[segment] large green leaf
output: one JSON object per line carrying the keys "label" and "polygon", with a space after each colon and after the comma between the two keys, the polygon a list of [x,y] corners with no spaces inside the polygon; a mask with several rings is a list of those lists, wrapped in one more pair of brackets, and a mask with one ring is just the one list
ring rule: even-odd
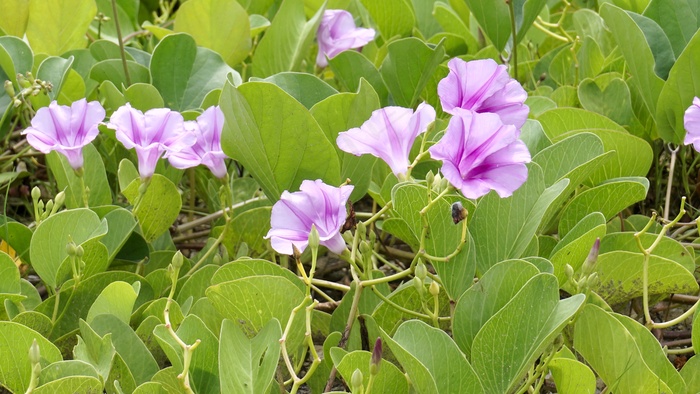
{"label": "large green leaf", "polygon": [[314,105],[331,96],[338,93],[336,90],[327,83],[315,76],[307,73],[291,72],[282,72],[269,77],[263,80],[272,83],[278,86],[301,103],[308,109],[311,109]]}
{"label": "large green leaf", "polygon": [[86,320],[89,325],[98,315],[105,314],[110,314],[115,316],[125,323],[129,323],[134,305],[140,288],[139,281],[135,287],[125,282],[118,281],[109,284],[100,294],[90,308]]}
{"label": "large green leaf", "polygon": [[548,366],[556,385],[558,393],[565,394],[594,394],[596,391],[596,377],[589,367],[577,360],[558,357],[549,362]]}
{"label": "large green leaf", "polygon": [[193,37],[184,33],[170,34],[161,40],[154,50],[150,65],[150,70],[153,84],[161,94],[167,107],[179,111],[199,108],[206,95],[211,91],[222,87],[229,73],[234,73],[234,78],[239,75],[231,67],[226,64],[220,55],[209,49],[198,47]]}
{"label": "large green leaf", "polygon": [[[512,37],[511,19],[508,5],[504,2],[485,0],[467,0],[466,2],[474,17],[498,51],[502,51]],[[520,42],[532,25],[532,23],[547,3],[542,0],[531,1],[521,0],[514,0],[513,6],[514,8],[516,33],[516,44]]]}
{"label": "large green leaf", "polygon": [[659,134],[664,140],[678,144],[682,142],[685,136],[684,117],[685,110],[691,105],[694,97],[700,95],[700,82],[692,76],[700,74],[700,34],[695,34],[671,69],[669,76],[660,93],[656,114],[657,126]]}
{"label": "large green leaf", "polygon": [[27,39],[35,53],[42,53],[50,55],[59,55],[69,50],[86,47],[86,41],[85,34],[97,11],[95,0],[37,0],[30,2],[29,13],[26,32]]}
{"label": "large green leaf", "polygon": [[272,319],[263,327],[255,337],[251,339],[231,320],[225,319],[222,324],[218,356],[219,360],[219,373],[220,385],[222,392],[255,394],[267,392],[273,380],[280,353],[280,339],[282,335],[282,329],[278,320]]}
{"label": "large green leaf", "polygon": [[0,14],[5,15],[12,15],[12,17],[0,19],[0,30],[9,36],[24,37],[29,15],[29,8],[30,0],[7,0],[0,2]]}
{"label": "large green leaf", "polygon": [[33,390],[32,393],[41,394],[83,393],[86,394],[98,394],[103,392],[103,385],[97,378],[89,376],[67,376],[42,385]]}
{"label": "large green leaf", "polygon": [[[117,16],[122,37],[132,36],[135,32],[139,30],[139,23],[138,18],[140,2],[137,0],[116,0]],[[91,23],[91,31],[96,34],[99,28],[100,34],[97,38],[107,38],[116,43],[118,38],[116,21],[111,0],[96,0],[97,10],[110,20],[100,23],[96,20]]]}
{"label": "large green leaf", "polygon": [[361,125],[370,118],[373,111],[381,108],[378,96],[367,81],[361,80],[359,90],[355,93],[340,93],[327,98],[312,107],[311,112],[326,136],[335,148],[341,164],[341,179],[350,179],[355,187],[350,197],[351,201],[357,201],[365,195],[371,181],[372,169],[377,159],[370,155],[356,156],[340,150],[335,143],[339,133]]}
{"label": "large green leaf", "polygon": [[413,107],[416,103],[424,88],[443,59],[445,52],[442,42],[433,48],[416,38],[412,37],[391,42],[387,48],[387,54],[379,70],[396,104],[405,107]]}
{"label": "large green leaf", "polygon": [[655,61],[651,50],[642,30],[636,24],[632,17],[620,8],[605,2],[600,9],[600,14],[605,21],[626,61],[630,73],[633,77],[631,83],[639,93],[646,107],[652,115],[656,114],[657,103],[664,81],[654,72]]}
{"label": "large green leaf", "polygon": [[541,168],[535,162],[527,166],[529,170],[528,179],[510,198],[500,198],[494,191],[485,196],[480,200],[469,224],[469,229],[474,239],[477,259],[477,272],[483,274],[496,263],[509,258],[521,258],[535,235],[540,223],[551,203],[563,192],[569,183],[568,179],[561,180],[549,187],[545,187],[545,183]]}
{"label": "large green leaf", "polygon": [[340,183],[340,166],[334,149],[315,120],[303,105],[274,84],[263,82],[249,82],[236,88],[228,82],[222,93],[220,104],[226,118],[222,139],[222,147],[229,156],[239,161],[257,180],[271,201],[277,201],[284,190],[295,191],[304,179],[322,179],[329,184],[336,185]]}
{"label": "large green leaf", "polygon": [[[685,268],[689,272],[695,272],[695,260],[693,255],[681,243],[674,239],[669,237],[662,237],[653,250],[651,254],[657,256],[674,261]],[[629,232],[618,232],[609,234],[601,239],[600,249],[600,253],[604,253],[618,251],[627,251],[637,253],[641,253],[634,233],[631,228],[626,230]],[[657,234],[651,233],[647,233],[640,236],[642,243],[646,248],[656,241]],[[645,226],[649,220],[647,217],[645,223]]]}
{"label": "large green leaf", "polygon": [[253,60],[253,69],[254,75],[263,78],[280,72],[297,70],[306,56],[322,17],[325,6],[320,7],[309,21],[306,20],[303,0],[284,0],[272,21],[271,26],[267,29],[263,38],[257,46]]}
{"label": "large green leaf", "polygon": [[30,380],[30,376],[32,368],[29,358],[29,349],[35,339],[40,349],[42,367],[43,366],[62,360],[61,354],[59,350],[55,345],[35,331],[18,323],[2,321],[0,324],[0,359],[0,386],[6,387],[13,392],[21,393],[27,390]]}
{"label": "large green leaf", "polygon": [[231,66],[237,65],[247,57],[251,48],[250,29],[250,23],[248,15],[241,5],[236,0],[191,0],[181,5],[177,12],[174,28],[175,32],[186,32],[193,36],[198,45],[208,48],[216,52]]}
{"label": "large green leaf", "polygon": [[388,92],[387,87],[381,75],[373,63],[361,53],[356,51],[344,51],[329,60],[329,64],[340,84],[348,92],[358,92],[362,78],[366,79],[372,86],[379,97],[380,101],[383,105],[387,105]]}
{"label": "large green leaf", "polygon": [[596,306],[590,304],[585,307],[577,318],[574,333],[574,345],[576,349],[609,387],[617,393],[669,393],[674,392],[650,368],[645,362],[646,355],[641,354],[634,338],[621,322],[612,315]]}
{"label": "large green leaf", "polygon": [[673,48],[674,54],[678,57],[695,34],[700,26],[700,10],[697,6],[697,2],[686,0],[652,0],[644,11],[643,15],[657,22],[663,30],[668,38]]}
{"label": "large green leaf", "polygon": [[689,393],[696,393],[700,392],[700,357],[692,356],[684,365],[680,372],[686,384],[688,394]]}
{"label": "large green leaf", "polygon": [[[533,277],[511,301],[485,323],[474,339],[472,350],[472,364],[482,381],[487,393],[503,393],[513,391],[532,364],[560,333],[585,301],[585,297],[582,293],[560,301],[558,283],[554,275],[542,273]],[[522,322],[522,324],[513,324],[513,322]],[[503,349],[511,349],[505,353]]]}
{"label": "large green leaf", "polygon": [[138,192],[142,182],[140,178],[135,180],[122,192],[133,205],[140,198],[134,214],[139,222],[144,238],[147,242],[153,241],[167,231],[177,217],[181,209],[182,203],[178,190],[175,184],[167,178],[158,174],[154,174],[150,180],[145,194],[141,197]]}
{"label": "large green leaf", "polygon": [[381,1],[367,0],[362,0],[362,5],[366,8],[379,30],[379,34],[387,41],[397,36],[402,37],[409,36],[416,23],[416,16],[409,0],[385,0]]}
{"label": "large green leaf", "polygon": [[[335,347],[330,349],[330,354],[337,369],[340,374],[346,382],[351,382],[352,377],[354,372],[359,369],[362,373],[363,379],[363,385],[367,388],[370,377],[370,364],[372,353],[365,351],[358,350],[349,353],[340,348]],[[392,363],[382,359],[378,374],[374,378],[372,386],[372,392],[379,393],[399,393],[408,392],[409,389],[408,382],[404,374]]]}

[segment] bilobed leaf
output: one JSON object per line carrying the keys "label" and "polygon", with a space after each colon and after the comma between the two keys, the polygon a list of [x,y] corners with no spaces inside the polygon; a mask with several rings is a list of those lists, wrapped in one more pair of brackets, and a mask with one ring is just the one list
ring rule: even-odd
{"label": "bilobed leaf", "polygon": [[218,355],[219,361],[219,373],[220,385],[222,392],[248,393],[252,394],[266,392],[273,380],[280,353],[280,339],[282,335],[282,329],[278,320],[272,319],[262,328],[256,336],[251,339],[231,320],[224,319],[221,330]]}
{"label": "bilobed leaf", "polygon": [[304,10],[304,2],[300,0],[284,0],[280,6],[270,26],[266,31],[264,36],[256,48],[253,60],[254,75],[263,78],[267,77],[280,72],[291,71],[296,71],[307,53],[320,23],[325,7],[320,7],[315,14],[307,22]]}
{"label": "bilobed leaf", "polygon": [[412,6],[409,0],[386,0],[382,1],[362,0],[362,4],[367,10],[377,26],[379,31],[385,41],[397,36],[402,37],[410,35],[416,23],[416,17]]}
{"label": "bilobed leaf", "polygon": [[197,47],[193,37],[183,32],[169,35],[161,40],[154,50],[150,65],[150,70],[153,84],[161,94],[166,106],[174,110],[180,111],[199,108],[204,98],[211,91],[220,87],[224,84],[229,73],[233,73],[234,79],[240,81],[240,77],[237,72],[227,65],[219,54],[207,48]]}
{"label": "bilobed leaf", "polygon": [[174,27],[175,32],[186,32],[193,36],[198,45],[208,48],[218,53],[231,66],[237,65],[247,57],[251,47],[250,21],[246,12],[236,0],[192,0],[181,5],[177,12]]}
{"label": "bilobed leaf", "polygon": [[69,50],[84,47],[86,43],[85,34],[97,11],[95,0],[57,0],[53,1],[41,0],[30,2],[26,33],[27,39],[35,53],[42,53],[50,55],[59,55]]}
{"label": "bilobed leaf", "polygon": [[621,322],[612,315],[598,307],[590,304],[585,306],[576,321],[574,332],[574,346],[605,383],[617,393],[639,393],[641,387],[644,393],[673,392],[649,367],[645,362],[645,357],[641,354],[634,338]]}
{"label": "bilobed leaf", "polygon": [[220,105],[227,119],[222,136],[222,147],[229,156],[239,161],[253,176],[259,183],[270,201],[277,201],[284,190],[295,191],[304,179],[322,179],[326,184],[340,184],[340,166],[334,149],[315,120],[304,106],[277,86],[266,82],[249,82],[236,88],[228,82],[222,93]]}

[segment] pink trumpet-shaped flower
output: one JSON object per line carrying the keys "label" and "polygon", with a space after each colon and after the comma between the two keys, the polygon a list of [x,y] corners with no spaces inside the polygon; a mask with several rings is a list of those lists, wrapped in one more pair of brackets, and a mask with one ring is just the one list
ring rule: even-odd
{"label": "pink trumpet-shaped flower", "polygon": [[353,188],[350,184],[338,188],[328,185],[319,180],[314,181],[304,180],[300,187],[300,191],[292,193],[284,190],[279,201],[274,204],[271,215],[271,228],[264,239],[271,239],[271,245],[277,253],[291,255],[293,251],[292,244],[302,251],[307,247],[312,225],[315,225],[319,235],[320,243],[335,253],[340,254],[347,247],[339,231],[347,218],[346,204]]}
{"label": "pink trumpet-shaped flower", "polygon": [[691,106],[686,109],[684,116],[684,126],[686,130],[686,134],[684,140],[684,144],[687,145],[692,144],[696,151],[700,152],[700,98],[695,97]]}
{"label": "pink trumpet-shaped flower", "polygon": [[486,194],[492,189],[496,191],[500,197],[508,197],[526,181],[528,172],[526,165],[531,159],[527,146],[518,137],[518,132],[514,125],[504,125],[495,113],[478,113],[456,108],[445,133],[439,142],[429,149],[432,158],[443,161],[442,173],[453,186],[461,190],[465,197],[475,199]]}
{"label": "pink trumpet-shaped flower", "polygon": [[409,154],[416,137],[427,129],[428,125],[434,121],[436,116],[435,110],[429,104],[423,103],[418,106],[415,112],[409,108],[395,107],[387,107],[374,111],[369,119],[359,128],[355,128],[339,133],[336,141],[339,148],[344,151],[359,156],[363,154],[370,154],[380,158],[388,164],[395,175],[406,173],[409,165]]}
{"label": "pink trumpet-shaped flower", "polygon": [[468,62],[454,57],[448,64],[450,71],[447,77],[443,78],[438,85],[438,93],[444,111],[454,115],[455,108],[469,109],[479,113],[490,112],[498,114],[504,124],[512,124],[519,130],[528,118],[529,108],[523,103],[527,98],[527,93],[518,82],[510,77],[504,65],[499,65],[492,59],[475,60]]}
{"label": "pink trumpet-shaped flower", "polygon": [[31,125],[21,133],[27,136],[28,143],[40,152],[47,154],[52,151],[56,151],[64,155],[73,169],[78,170],[82,168],[83,164],[82,148],[95,139],[98,133],[98,126],[105,116],[105,111],[99,102],[95,101],[88,103],[84,98],[72,103],[71,107],[58,105],[56,101],[51,102],[49,106],[39,109],[31,121]]}
{"label": "pink trumpet-shaped flower", "polygon": [[196,136],[196,142],[191,146],[178,151],[166,152],[165,156],[173,166],[180,169],[184,169],[196,166],[202,164],[208,167],[217,178],[224,178],[228,172],[224,161],[227,156],[223,152],[221,146],[221,137],[224,120],[224,114],[218,106],[213,106],[204,111],[195,121],[186,121],[184,124],[185,129]]}
{"label": "pink trumpet-shaped flower", "polygon": [[325,67],[329,64],[326,58],[332,58],[344,51],[350,49],[359,48],[365,45],[374,39],[375,35],[374,29],[368,28],[360,28],[356,27],[352,14],[344,10],[326,10],[323,15],[317,34],[318,46],[319,48],[316,63],[318,67]]}
{"label": "pink trumpet-shaped flower", "polygon": [[107,126],[116,130],[116,138],[128,149],[134,148],[137,152],[139,172],[142,179],[148,179],[153,175],[157,162],[166,151],[180,151],[194,144],[196,140],[195,135],[185,130],[183,118],[181,114],[166,108],[149,109],[145,114],[141,111],[133,108],[128,103],[114,111]]}

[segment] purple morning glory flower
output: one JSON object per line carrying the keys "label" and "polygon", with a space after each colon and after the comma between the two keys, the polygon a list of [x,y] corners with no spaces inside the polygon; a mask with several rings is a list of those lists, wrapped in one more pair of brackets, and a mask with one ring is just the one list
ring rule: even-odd
{"label": "purple morning glory flower", "polygon": [[339,148],[344,151],[359,156],[363,154],[370,154],[380,158],[388,164],[395,175],[406,173],[409,165],[409,152],[417,136],[425,131],[430,123],[434,122],[436,115],[435,110],[429,104],[423,103],[418,106],[415,112],[411,108],[393,107],[387,107],[374,111],[369,119],[359,128],[355,128],[339,133],[336,141]]}
{"label": "purple morning glory flower", "polygon": [[461,190],[465,197],[475,199],[486,194],[491,190],[495,190],[500,197],[508,197],[526,181],[528,172],[526,165],[531,159],[527,146],[518,137],[518,130],[512,125],[504,125],[497,114],[489,113],[479,113],[456,108],[447,129],[440,141],[429,149],[432,158],[443,161],[442,174],[455,187]]}
{"label": "purple morning glory flower", "polygon": [[325,67],[329,64],[326,58],[332,58],[346,50],[362,47],[374,39],[375,35],[374,29],[368,28],[357,28],[354,21],[352,14],[344,10],[325,10],[317,32],[318,48],[319,46],[316,64],[320,67]]}
{"label": "purple morning glory flower", "polygon": [[444,111],[453,115],[456,108],[466,109],[481,113],[490,112],[498,114],[504,124],[512,124],[519,130],[528,118],[529,108],[523,103],[527,98],[527,93],[518,82],[510,77],[504,65],[499,65],[492,59],[475,60],[468,62],[458,58],[454,58],[447,63],[450,71],[447,77],[443,78],[438,85],[438,93]]}
{"label": "purple morning glory flower", "polygon": [[194,144],[196,140],[195,135],[186,131],[182,115],[176,112],[166,108],[151,109],[144,114],[142,111],[132,108],[129,103],[114,111],[107,126],[116,130],[116,138],[128,149],[134,148],[137,152],[139,172],[142,179],[148,179],[153,175],[157,162],[166,151],[180,151]]}
{"label": "purple morning glory flower", "polygon": [[695,97],[691,106],[685,111],[684,118],[684,126],[687,132],[683,143],[686,145],[692,144],[696,151],[700,152],[700,98]]}
{"label": "purple morning glory flower", "polygon": [[271,239],[271,247],[280,254],[292,255],[293,251],[292,244],[302,251],[308,246],[308,240],[312,225],[316,226],[320,239],[320,243],[335,253],[340,254],[346,249],[346,245],[340,233],[341,228],[345,222],[347,214],[346,205],[353,188],[350,184],[338,188],[328,185],[319,180],[314,181],[304,180],[300,187],[300,191],[292,193],[284,190],[279,201],[274,204],[271,215],[271,228],[264,239]]}
{"label": "purple morning glory flower", "polygon": [[25,129],[21,134],[27,136],[27,140],[30,145],[42,153],[47,154],[52,151],[56,151],[64,155],[73,169],[78,170],[82,168],[83,164],[82,148],[95,139],[98,133],[98,126],[105,116],[105,110],[98,101],[87,102],[84,98],[72,103],[71,107],[59,105],[56,101],[51,102],[49,106],[39,109],[31,122],[31,126]]}
{"label": "purple morning glory flower", "polygon": [[194,145],[185,148],[179,151],[166,152],[165,156],[173,166],[180,169],[184,169],[196,166],[202,164],[208,167],[217,178],[224,178],[228,172],[224,161],[227,156],[223,152],[221,146],[221,136],[224,120],[224,116],[219,106],[213,106],[204,111],[195,121],[188,121],[184,123],[185,129],[196,136],[196,141]]}

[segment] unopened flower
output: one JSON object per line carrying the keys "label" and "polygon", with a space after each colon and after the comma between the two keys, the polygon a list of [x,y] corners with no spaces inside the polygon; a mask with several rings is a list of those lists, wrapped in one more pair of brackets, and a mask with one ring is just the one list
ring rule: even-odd
{"label": "unopened flower", "polygon": [[490,112],[498,114],[504,124],[512,124],[519,130],[528,118],[529,108],[523,103],[527,98],[527,93],[518,82],[510,77],[504,65],[499,65],[492,59],[475,60],[468,62],[458,58],[453,58],[448,64],[450,71],[447,77],[443,78],[438,85],[438,93],[444,111],[453,115],[456,108],[466,109],[481,113]]}
{"label": "unopened flower", "polygon": [[217,178],[222,178],[226,176],[227,170],[224,160],[227,157],[222,150],[221,145],[221,136],[224,120],[224,114],[218,106],[213,106],[204,111],[195,121],[188,121],[184,123],[185,129],[195,135],[197,141],[191,146],[178,151],[172,151],[166,152],[165,156],[173,166],[180,169],[184,169],[196,166],[202,164],[208,167]]}
{"label": "unopened flower", "polygon": [[39,109],[31,121],[31,125],[21,133],[27,136],[28,143],[40,152],[47,154],[52,151],[56,151],[64,155],[73,169],[78,170],[82,168],[83,164],[82,148],[95,139],[98,133],[98,124],[105,118],[105,111],[98,101],[87,102],[84,98],[72,103],[71,107],[59,105],[56,101],[51,102],[49,106]]}
{"label": "unopened flower", "polygon": [[514,125],[504,125],[496,114],[488,113],[482,114],[456,108],[445,133],[439,142],[429,149],[432,159],[443,160],[442,174],[453,186],[461,190],[465,197],[475,199],[486,194],[491,190],[495,190],[500,197],[508,197],[526,181],[528,172],[526,165],[531,159],[527,146],[518,137],[518,132]]}
{"label": "unopened flower", "polygon": [[166,151],[180,151],[194,144],[196,140],[194,134],[186,132],[182,115],[176,112],[166,108],[151,109],[145,113],[133,108],[127,103],[112,114],[108,126],[116,131],[116,138],[128,149],[134,148],[137,152],[139,172],[142,179],[148,179],[153,175],[157,162]]}
{"label": "unopened flower", "polygon": [[365,45],[374,39],[375,35],[374,29],[368,28],[360,28],[356,27],[352,14],[344,10],[325,10],[317,32],[318,48],[318,53],[316,63],[318,67],[326,67],[328,64],[327,58],[332,58],[344,51],[350,49],[359,48]]}
{"label": "unopened flower", "polygon": [[315,225],[319,238],[319,243],[334,252],[340,254],[345,250],[346,245],[340,233],[341,228],[345,221],[347,215],[346,204],[353,188],[350,184],[338,188],[328,185],[319,180],[314,181],[304,180],[300,187],[300,191],[292,193],[284,190],[279,201],[273,205],[271,217],[271,228],[265,238],[271,240],[271,244],[274,250],[281,254],[291,255],[293,251],[292,244],[301,251],[307,247],[312,226]]}
{"label": "unopened flower", "polygon": [[380,158],[388,164],[395,175],[406,173],[409,164],[409,154],[416,137],[427,129],[428,125],[435,120],[436,113],[432,106],[422,102],[414,112],[411,108],[393,107],[387,107],[374,111],[369,119],[360,127],[339,133],[336,141],[338,146],[342,150],[355,155],[370,154]]}
{"label": "unopened flower", "polygon": [[686,145],[692,144],[696,151],[700,152],[700,98],[695,97],[691,106],[685,111],[684,118],[684,126],[686,130],[686,135],[683,143]]}

